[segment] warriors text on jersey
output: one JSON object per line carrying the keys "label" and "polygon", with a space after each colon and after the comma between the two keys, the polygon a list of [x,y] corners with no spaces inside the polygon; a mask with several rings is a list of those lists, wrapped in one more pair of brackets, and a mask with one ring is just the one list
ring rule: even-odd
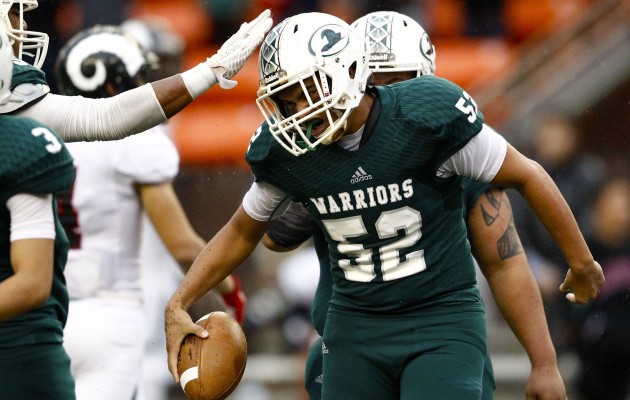
{"label": "warriors text on jersey", "polygon": [[299,157],[290,156],[272,137],[265,123],[257,132],[248,148],[247,159],[257,179],[272,184],[290,196],[292,200],[305,204],[324,232],[330,254],[334,285],[332,305],[373,312],[404,311],[443,301],[465,301],[472,297],[479,298],[475,284],[475,272],[462,214],[461,177],[441,178],[436,176],[437,169],[482,129],[483,119],[472,99],[454,84],[433,76],[422,77],[390,86],[375,88],[382,104],[381,114],[367,143],[353,153],[335,145],[321,146]]}
{"label": "warriors text on jersey", "polygon": [[[29,119],[4,116],[0,118],[0,148],[2,152],[0,159],[0,203],[4,205],[9,198],[20,193],[43,194],[56,193],[72,185],[74,177],[74,169],[72,159],[59,137],[41,124]],[[53,285],[50,297],[44,305],[14,319],[0,323],[0,347],[6,346],[13,347],[23,344],[61,342],[63,326],[67,318],[68,300],[63,274],[68,248],[68,242],[55,211],[56,232]],[[10,251],[10,216],[6,207],[1,207],[0,212],[0,280],[5,280],[13,274]]]}

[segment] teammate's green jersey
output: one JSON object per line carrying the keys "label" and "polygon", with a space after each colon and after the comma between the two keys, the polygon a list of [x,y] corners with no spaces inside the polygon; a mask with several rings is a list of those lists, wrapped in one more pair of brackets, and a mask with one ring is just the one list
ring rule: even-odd
{"label": "teammate's green jersey", "polygon": [[37,68],[32,65],[22,61],[20,59],[14,58],[13,61],[13,72],[11,86],[11,90],[17,86],[24,83],[41,84],[47,85],[46,77],[44,72]]}
{"label": "teammate's green jersey", "polygon": [[[30,119],[5,116],[0,116],[0,202],[3,206],[0,210],[0,281],[5,280],[14,274],[10,261],[10,216],[5,204],[10,197],[19,193],[42,194],[55,193],[72,185],[75,173],[72,158],[59,137],[46,127]],[[63,275],[68,249],[68,241],[57,217],[56,201],[54,207],[56,230],[53,284],[50,297],[43,306],[8,321],[0,322],[0,347],[12,347],[32,343],[44,343],[61,342],[68,309],[68,298]]]}
{"label": "teammate's green jersey", "polygon": [[461,88],[446,80],[430,75],[388,86],[374,88],[382,105],[382,111],[368,141],[356,151],[348,151],[336,145],[321,146],[299,157],[294,157],[278,144],[263,124],[252,139],[246,157],[257,179],[278,187],[294,200],[304,203],[324,232],[328,246],[334,283],[331,304],[341,307],[372,312],[404,311],[440,302],[464,301],[478,297],[474,268],[462,212],[461,178],[456,176],[444,178],[438,176],[438,168],[482,129],[483,118],[470,98]]}

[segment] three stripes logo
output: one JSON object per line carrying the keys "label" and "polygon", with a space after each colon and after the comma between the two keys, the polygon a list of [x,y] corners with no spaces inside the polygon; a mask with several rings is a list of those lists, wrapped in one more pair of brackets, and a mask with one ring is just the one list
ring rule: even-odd
{"label": "three stripes logo", "polygon": [[352,184],[368,180],[372,180],[372,175],[366,173],[362,167],[359,167],[352,176],[350,183]]}

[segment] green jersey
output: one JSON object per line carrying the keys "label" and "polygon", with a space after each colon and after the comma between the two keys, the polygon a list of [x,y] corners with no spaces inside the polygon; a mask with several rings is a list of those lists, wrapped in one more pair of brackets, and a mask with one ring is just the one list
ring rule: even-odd
{"label": "green jersey", "polygon": [[11,86],[11,90],[17,86],[24,83],[41,84],[48,85],[46,79],[45,73],[41,70],[37,68],[32,65],[22,61],[20,59],[14,58],[13,61],[13,72]]}
{"label": "green jersey", "polygon": [[[316,292],[312,303],[311,318],[315,328],[320,335],[323,335],[327,310],[332,291],[332,277],[330,271],[330,264],[328,256],[328,248],[323,235],[318,228],[313,233],[313,243],[320,265],[320,273]],[[464,219],[466,219],[468,213],[472,208],[481,194],[483,194],[491,185],[486,183],[465,178],[463,180],[463,207]]]}
{"label": "green jersey", "polygon": [[331,304],[344,308],[381,313],[401,312],[438,303],[478,299],[474,266],[467,239],[462,209],[461,177],[455,176],[444,178],[438,176],[438,168],[482,129],[483,119],[472,100],[461,88],[446,80],[431,76],[425,76],[394,85],[374,88],[382,106],[381,113],[368,141],[356,151],[348,151],[336,145],[322,146],[299,157],[294,157],[280,146],[271,135],[265,123],[260,127],[250,144],[246,157],[257,179],[278,187],[293,200],[304,204],[323,231],[328,248],[334,285]]}
{"label": "green jersey", "polygon": [[463,178],[463,184],[464,218],[466,219],[469,211],[473,208],[479,197],[489,189],[492,185],[488,183],[478,181],[467,178]]}
{"label": "green jersey", "polygon": [[[5,116],[0,116],[0,203],[5,205],[8,199],[14,195],[21,193],[42,194],[55,193],[72,185],[75,173],[72,158],[60,138],[49,129],[30,119]],[[63,272],[68,250],[68,241],[57,216],[56,201],[54,207],[56,233],[53,283],[50,297],[44,305],[8,321],[0,322],[0,347],[12,347],[32,343],[53,343],[62,341],[62,331],[66,320],[68,308],[68,299]],[[0,210],[0,281],[5,280],[14,274],[11,264],[10,243],[10,214],[4,205]]]}

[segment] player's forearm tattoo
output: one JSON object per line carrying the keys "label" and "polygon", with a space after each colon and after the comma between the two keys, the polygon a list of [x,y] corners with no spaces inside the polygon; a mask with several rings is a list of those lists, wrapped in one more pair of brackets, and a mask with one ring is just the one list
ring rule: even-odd
{"label": "player's forearm tattoo", "polygon": [[515,226],[513,217],[511,217],[508,226],[501,237],[497,242],[497,248],[501,261],[511,257],[523,252],[523,249]]}

